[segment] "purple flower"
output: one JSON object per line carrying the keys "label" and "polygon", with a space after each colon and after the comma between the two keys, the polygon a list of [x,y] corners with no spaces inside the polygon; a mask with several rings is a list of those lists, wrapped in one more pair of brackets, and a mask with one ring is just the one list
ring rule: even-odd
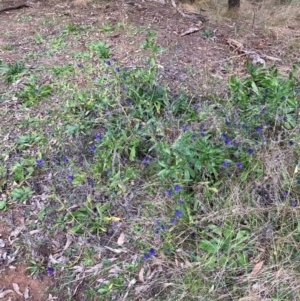
{"label": "purple flower", "polygon": [[77,66],[80,68],[84,66],[80,63],[77,63]]}
{"label": "purple flower", "polygon": [[236,166],[239,168],[242,168],[243,166],[242,162],[237,162]]}
{"label": "purple flower", "polygon": [[255,131],[258,133],[262,132],[261,131],[261,126],[257,126],[256,128],[255,126]]}
{"label": "purple flower", "polygon": [[171,221],[172,224],[175,224],[176,222],[176,218],[172,218]]}
{"label": "purple flower", "polygon": [[282,195],[284,198],[288,196],[289,192],[288,194],[288,191],[285,191]]}
{"label": "purple flower", "polygon": [[149,253],[151,256],[155,256],[156,254],[156,252],[154,248],[150,248],[149,251]]}
{"label": "purple flower", "polygon": [[163,231],[167,230],[166,229],[165,225],[161,224],[160,227],[161,230]]}
{"label": "purple flower", "polygon": [[251,155],[253,154],[254,150],[252,149],[248,149],[248,154]]}
{"label": "purple flower", "polygon": [[169,195],[171,195],[172,191],[172,189],[170,188],[166,190],[166,194]]}
{"label": "purple flower", "polygon": [[49,267],[48,266],[47,271],[49,275],[53,275],[54,273],[54,268],[53,267]]}
{"label": "purple flower", "polygon": [[126,90],[126,86],[124,85],[122,85],[122,90],[125,91]]}
{"label": "purple flower", "polygon": [[224,167],[228,165],[228,161],[227,160],[223,160],[222,162],[222,166],[224,166]]}
{"label": "purple flower", "polygon": [[300,178],[298,179],[297,180],[297,184],[300,184]]}
{"label": "purple flower", "polygon": [[119,222],[117,221],[113,221],[113,226],[118,226],[119,224]]}
{"label": "purple flower", "polygon": [[180,185],[175,185],[174,190],[175,188],[175,191],[179,192],[181,189]]}
{"label": "purple flower", "polygon": [[197,138],[196,137],[196,134],[194,132],[191,137],[193,139]]}
{"label": "purple flower", "polygon": [[182,211],[178,209],[175,210],[175,215],[178,217],[182,216]]}
{"label": "purple flower", "polygon": [[295,200],[291,200],[291,206],[293,207],[297,207],[297,201]]}
{"label": "purple flower", "polygon": [[37,159],[36,162],[38,165],[42,165],[44,162],[45,161],[41,158],[39,159]]}
{"label": "purple flower", "polygon": [[91,152],[95,151],[96,147],[97,146],[93,145],[89,147],[89,148]]}
{"label": "purple flower", "polygon": [[96,141],[101,141],[99,140],[103,137],[102,136],[101,134],[97,134],[95,138]]}
{"label": "purple flower", "polygon": [[283,116],[278,116],[278,121],[281,121],[285,118]]}
{"label": "purple flower", "polygon": [[116,72],[119,72],[120,70],[119,66],[118,68],[117,66],[115,69]]}
{"label": "purple flower", "polygon": [[235,141],[234,140],[232,144],[236,147],[238,146],[238,143]]}
{"label": "purple flower", "polygon": [[143,258],[145,260],[149,259],[151,256],[155,256],[156,254],[156,252],[154,248],[150,248],[148,252],[144,253]]}
{"label": "purple flower", "polygon": [[282,101],[286,100],[286,98],[287,97],[283,96],[281,98]]}
{"label": "purple flower", "polygon": [[67,180],[71,182],[72,180],[73,182],[73,176],[72,175],[68,175]]}
{"label": "purple flower", "polygon": [[195,104],[194,107],[195,111],[196,110],[199,108],[199,104]]}
{"label": "purple flower", "polygon": [[290,140],[289,143],[290,146],[293,146],[294,145],[294,141]]}
{"label": "purple flower", "polygon": [[111,66],[111,62],[108,60],[104,63],[109,66],[110,64]]}
{"label": "purple flower", "polygon": [[63,160],[64,162],[68,162],[70,160],[65,156],[64,155]]}
{"label": "purple flower", "polygon": [[184,205],[184,200],[181,199],[177,202],[182,205],[183,203]]}
{"label": "purple flower", "polygon": [[221,139],[226,140],[227,139],[227,135],[224,133],[221,134]]}
{"label": "purple flower", "polygon": [[184,132],[186,132],[188,128],[188,125],[183,125],[182,130]]}
{"label": "purple flower", "polygon": [[226,145],[230,145],[231,143],[231,139],[227,138],[226,138],[224,142],[225,142]]}

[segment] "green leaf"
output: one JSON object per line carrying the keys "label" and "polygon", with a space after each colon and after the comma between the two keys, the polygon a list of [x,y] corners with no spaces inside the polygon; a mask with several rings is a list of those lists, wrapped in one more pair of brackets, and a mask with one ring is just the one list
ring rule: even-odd
{"label": "green leaf", "polygon": [[4,210],[6,207],[6,202],[7,201],[3,200],[1,201],[0,202],[0,210]]}
{"label": "green leaf", "polygon": [[216,256],[212,255],[214,256],[210,256],[205,262],[205,266],[209,269],[213,269],[215,265],[216,260]]}
{"label": "green leaf", "polygon": [[240,241],[244,241],[249,235],[249,232],[246,230],[240,230],[237,235],[236,238],[236,240]]}
{"label": "green leaf", "polygon": [[236,256],[237,254],[237,259],[240,264],[242,265],[246,265],[248,262],[248,258],[246,254],[242,253],[237,253]]}
{"label": "green leaf", "polygon": [[254,172],[258,175],[262,175],[264,173],[263,169],[254,169]]}
{"label": "green leaf", "polygon": [[70,232],[75,234],[76,233],[80,230],[83,231],[81,230],[81,226],[82,225],[78,224],[76,225],[70,229]]}
{"label": "green leaf", "polygon": [[298,217],[298,221],[297,230],[300,235],[300,217]]}
{"label": "green leaf", "polygon": [[225,255],[223,255],[219,258],[218,263],[219,265],[223,267],[225,264],[227,260],[227,256]]}
{"label": "green leaf", "polygon": [[136,148],[133,146],[130,151],[130,161],[134,161],[136,154]]}
{"label": "green leaf", "polygon": [[187,169],[184,169],[184,176],[186,182],[187,180],[187,183],[190,179],[190,176],[189,169],[185,168]]}
{"label": "green leaf", "polygon": [[217,226],[213,224],[209,224],[211,225],[208,225],[208,229],[209,227],[212,231],[220,236],[222,236],[222,232],[220,228]]}
{"label": "green leaf", "polygon": [[83,183],[85,178],[85,174],[83,173],[79,174],[74,174],[74,177],[72,183],[76,185],[77,184],[81,184]]}
{"label": "green leaf", "polygon": [[253,83],[252,81],[251,86],[254,92],[258,95],[259,95],[259,91],[258,88],[254,82]]}
{"label": "green leaf", "polygon": [[218,250],[218,245],[216,244],[214,244],[207,240],[201,240],[199,243],[199,248],[207,252],[212,254],[217,252]]}
{"label": "green leaf", "polygon": [[244,171],[241,175],[241,181],[244,182],[247,178],[249,174],[249,172]]}

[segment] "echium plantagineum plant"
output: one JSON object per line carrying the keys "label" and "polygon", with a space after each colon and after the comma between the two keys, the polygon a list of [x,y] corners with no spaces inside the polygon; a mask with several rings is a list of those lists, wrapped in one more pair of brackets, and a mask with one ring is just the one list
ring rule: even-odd
{"label": "echium plantagineum plant", "polygon": [[207,134],[203,136],[201,133],[195,133],[189,130],[185,127],[182,133],[174,143],[170,147],[165,143],[159,142],[156,146],[159,153],[159,158],[158,163],[161,169],[157,175],[161,177],[172,176],[175,180],[188,182],[196,178],[200,180],[212,176],[218,179],[218,171],[221,166],[222,162],[226,159],[226,155],[220,147],[220,146],[214,144],[211,140],[211,135]]}
{"label": "echium plantagineum plant", "polygon": [[274,126],[272,125],[282,126],[287,129],[293,128],[297,124],[298,108],[298,103],[300,96],[297,86],[297,81],[294,75],[296,69],[295,66],[286,79],[279,75],[277,69],[273,67],[266,69],[261,66],[255,66],[251,63],[247,63],[247,70],[250,75],[246,79],[242,80],[237,76],[232,76],[229,81],[230,93],[230,100],[235,109],[228,122],[242,126],[248,126],[252,131],[257,125],[257,120],[263,120],[264,124],[268,126]]}

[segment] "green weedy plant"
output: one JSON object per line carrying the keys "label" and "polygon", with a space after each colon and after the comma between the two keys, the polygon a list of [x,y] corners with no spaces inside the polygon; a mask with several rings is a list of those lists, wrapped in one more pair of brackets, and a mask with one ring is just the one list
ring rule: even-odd
{"label": "green weedy plant", "polygon": [[3,73],[4,77],[6,83],[9,84],[15,81],[23,74],[26,69],[23,63],[21,62],[15,61],[17,62],[7,64],[3,64],[3,62],[4,61],[0,60],[0,72]]}
{"label": "green weedy plant", "polygon": [[233,269],[239,267],[247,267],[249,260],[247,250],[251,249],[251,244],[249,243],[250,235],[248,230],[239,230],[237,231],[234,229],[230,220],[225,220],[223,227],[218,226],[214,224],[207,225],[207,230],[203,230],[202,237],[207,237],[199,241],[198,247],[205,252],[206,252],[207,256],[205,262],[206,267],[211,270],[217,267],[224,268],[225,265],[228,268]]}
{"label": "green weedy plant", "polygon": [[26,159],[23,159],[18,162],[15,162],[12,167],[12,176],[15,182],[16,181],[17,183],[21,183],[25,180],[30,178],[34,172],[35,161],[33,159],[29,160],[31,159],[24,160]]}
{"label": "green weedy plant", "polygon": [[11,197],[16,200],[25,201],[28,197],[34,193],[28,185],[27,187],[25,187],[13,188],[13,189],[10,194]]}
{"label": "green weedy plant", "polygon": [[32,276],[35,274],[37,274],[43,271],[44,271],[44,263],[43,261],[41,262],[37,260],[31,259],[29,259],[30,266],[25,270]]}
{"label": "green weedy plant", "polygon": [[86,231],[99,235],[101,232],[106,231],[106,227],[109,222],[112,219],[106,216],[106,214],[110,206],[109,202],[103,205],[101,203],[93,204],[90,194],[89,196],[88,194],[86,202],[79,208],[74,211],[67,213],[64,218],[64,223],[72,224],[72,228],[70,230],[71,233],[75,233],[82,234]]}
{"label": "green weedy plant", "polygon": [[44,97],[48,96],[51,92],[53,88],[49,85],[43,85],[39,86],[34,84],[27,83],[26,82],[22,88],[21,88],[19,93],[16,95],[22,99],[24,106],[37,105],[40,100]]}
{"label": "green weedy plant", "polygon": [[229,81],[230,92],[231,96],[229,101],[237,110],[231,110],[229,121],[243,123],[253,129],[257,124],[257,119],[263,120],[266,125],[271,126],[282,127],[286,129],[290,129],[295,127],[297,123],[299,110],[298,104],[299,100],[299,85],[294,75],[296,68],[295,66],[287,78],[282,77],[278,74],[278,70],[274,67],[265,70],[262,66],[255,66],[248,62],[246,66],[250,76],[243,80],[236,76],[232,76]]}
{"label": "green weedy plant", "polygon": [[53,66],[52,70],[50,71],[55,75],[59,75],[65,73],[73,73],[74,71],[75,70],[73,65],[69,63],[61,66]]}
{"label": "green weedy plant", "polygon": [[92,51],[96,52],[99,57],[100,58],[104,59],[108,59],[110,56],[110,50],[109,52],[110,45],[109,45],[102,41],[94,41],[96,42],[92,42],[87,45],[87,48]]}
{"label": "green weedy plant", "polygon": [[202,137],[193,137],[193,132],[189,131],[184,131],[170,147],[167,142],[158,142],[155,147],[159,154],[158,157],[158,163],[161,169],[158,173],[158,176],[164,178],[171,176],[175,181],[182,182],[189,182],[196,179],[199,180],[206,180],[212,177],[216,179],[219,177],[218,169],[226,158],[224,153],[220,147],[213,144],[210,140],[211,136],[207,134]]}
{"label": "green weedy plant", "polygon": [[67,23],[65,26],[65,30],[62,31],[62,34],[67,34],[79,32],[82,28],[83,27],[77,24],[73,24]]}
{"label": "green weedy plant", "polygon": [[[154,122],[168,103],[166,89],[157,85],[157,68],[155,60],[155,53],[158,49],[154,42],[155,35],[149,34],[147,37],[147,42],[144,48],[151,50],[151,59],[148,65],[143,68],[135,68],[131,70],[120,68],[114,61],[106,60],[104,67],[106,72],[98,84],[105,87],[100,90],[100,95],[88,93],[78,93],[73,101],[67,103],[68,109],[82,120],[86,121],[88,116],[100,116],[97,120],[97,127],[101,129],[102,134],[97,136],[95,144],[89,146],[95,160],[93,167],[94,172],[101,173],[110,184],[111,188],[118,186],[123,186],[125,182],[136,177],[139,173],[134,167],[137,161],[141,162],[156,139],[155,126]],[[81,129],[73,124],[72,128],[68,127],[68,132],[73,133]]]}
{"label": "green weedy plant", "polygon": [[104,23],[100,28],[99,26],[99,31],[102,32],[109,32],[114,30],[115,29],[114,26],[113,27],[110,23],[106,22],[108,23]]}
{"label": "green weedy plant", "polygon": [[30,134],[24,134],[18,137],[17,143],[18,149],[26,149],[24,148],[30,147],[35,144],[39,144],[43,142],[43,137],[36,133],[31,133],[33,134],[28,133]]}
{"label": "green weedy plant", "polygon": [[194,106],[189,102],[188,95],[182,90],[180,90],[179,95],[175,98],[172,99],[172,101],[169,106],[173,116],[176,117],[181,117],[182,120],[186,120],[190,121],[195,120],[204,120],[206,115],[206,112],[199,112],[197,111],[198,105],[194,105]]}

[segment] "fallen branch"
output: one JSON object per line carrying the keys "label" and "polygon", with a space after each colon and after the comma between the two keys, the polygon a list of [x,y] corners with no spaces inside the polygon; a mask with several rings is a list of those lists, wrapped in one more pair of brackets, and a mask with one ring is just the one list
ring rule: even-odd
{"label": "fallen branch", "polygon": [[264,65],[265,67],[265,59],[273,61],[281,61],[281,59],[266,55],[262,54],[260,56],[257,52],[253,51],[250,51],[245,49],[242,43],[230,38],[228,40],[227,38],[227,43],[232,47],[239,53],[241,53],[244,55],[249,56],[254,64],[258,64],[259,63]]}
{"label": "fallen branch", "polygon": [[181,34],[181,36],[189,35],[190,34],[196,32],[198,32],[200,29],[196,27],[192,27],[190,28]]}
{"label": "fallen branch", "polygon": [[19,5],[8,7],[1,9],[0,8],[0,13],[12,10],[20,9],[21,8],[28,7],[32,8],[33,7],[27,4],[21,4]]}

